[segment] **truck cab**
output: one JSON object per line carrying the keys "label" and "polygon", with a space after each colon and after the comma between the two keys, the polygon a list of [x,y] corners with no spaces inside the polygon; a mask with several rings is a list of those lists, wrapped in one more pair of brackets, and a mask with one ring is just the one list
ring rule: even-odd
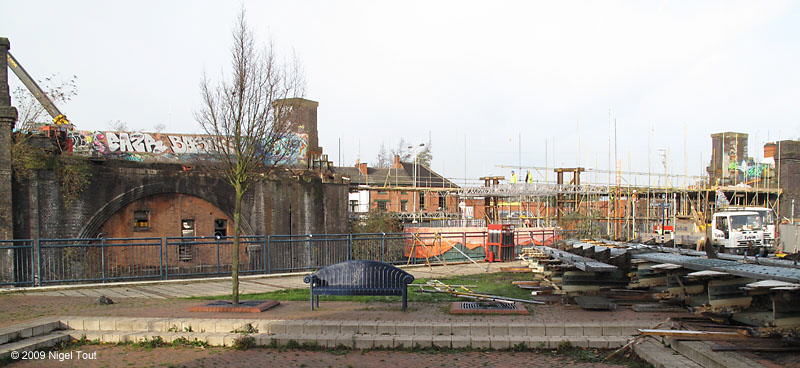
{"label": "truck cab", "polygon": [[759,212],[751,211],[735,210],[737,211],[726,211],[718,212],[713,215],[711,224],[712,228],[711,240],[713,245],[718,247],[721,252],[740,254],[760,252],[765,255],[770,246],[765,244],[764,239],[764,228],[763,217]]}
{"label": "truck cab", "polygon": [[741,211],[754,212],[758,213],[761,217],[762,226],[764,235],[763,240],[765,246],[773,246],[778,235],[777,233],[776,218],[774,211],[770,208],[764,207],[747,207],[732,206],[721,209],[723,211]]}

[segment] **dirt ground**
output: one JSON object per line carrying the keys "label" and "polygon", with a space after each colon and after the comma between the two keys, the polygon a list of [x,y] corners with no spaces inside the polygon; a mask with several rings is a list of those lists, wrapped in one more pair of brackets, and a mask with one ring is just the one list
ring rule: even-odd
{"label": "dirt ground", "polygon": [[381,320],[446,321],[483,321],[489,319],[499,321],[562,321],[573,322],[596,321],[629,321],[634,320],[657,323],[677,314],[659,313],[639,313],[623,307],[614,312],[596,311],[585,311],[574,305],[537,305],[529,307],[531,314],[526,316],[492,316],[450,315],[446,311],[450,304],[444,303],[411,303],[407,313],[400,312],[400,303],[373,303],[320,301],[321,309],[311,311],[307,302],[291,301],[283,301],[279,306],[261,313],[234,313],[188,312],[188,307],[203,304],[203,300],[167,299],[146,299],[128,298],[116,300],[116,305],[98,305],[93,297],[56,297],[7,294],[0,296],[0,327],[6,326],[45,316],[82,316],[153,317],[295,319]]}
{"label": "dirt ground", "polygon": [[[72,359],[62,361],[49,359],[30,361],[19,361],[10,365],[15,368],[32,367],[234,367],[374,367],[378,368],[395,367],[462,367],[466,368],[485,367],[542,367],[610,368],[624,366],[611,364],[579,362],[568,357],[530,352],[438,352],[352,351],[342,352],[257,349],[242,351],[220,348],[167,347],[151,349],[147,349],[130,346],[98,345],[88,345],[63,351],[67,352],[80,350],[89,354],[95,353],[95,359],[78,359],[78,354],[73,353]],[[91,354],[83,357],[92,358]]]}

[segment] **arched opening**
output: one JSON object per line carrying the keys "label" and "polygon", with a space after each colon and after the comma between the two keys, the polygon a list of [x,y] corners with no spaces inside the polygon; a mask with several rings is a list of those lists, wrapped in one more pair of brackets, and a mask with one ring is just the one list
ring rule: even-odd
{"label": "arched opening", "polygon": [[165,237],[227,236],[232,233],[232,220],[225,212],[210,202],[197,196],[179,193],[163,193],[149,196],[130,202],[111,215],[100,227],[97,236],[108,238]]}

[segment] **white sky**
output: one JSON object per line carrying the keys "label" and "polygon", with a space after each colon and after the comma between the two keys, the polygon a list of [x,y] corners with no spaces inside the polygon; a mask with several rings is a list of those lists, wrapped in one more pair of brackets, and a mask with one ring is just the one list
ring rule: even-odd
{"label": "white sky", "polygon": [[[800,41],[800,3],[781,1],[596,1],[592,2],[540,1],[403,1],[396,2],[353,1],[244,1],[250,23],[262,42],[271,38],[286,54],[294,50],[304,65],[308,83],[307,98],[319,101],[319,141],[334,162],[339,160],[338,140],[342,138],[342,165],[352,165],[358,156],[373,164],[381,142],[393,147],[401,136],[415,143],[433,140],[434,168],[450,178],[476,177],[489,174],[506,175],[511,171],[494,165],[520,163],[519,136],[522,140],[522,165],[546,165],[544,144],[548,144],[547,165],[608,168],[609,108],[617,120],[618,157],[624,169],[647,171],[663,171],[657,149],[670,149],[670,172],[702,174],[710,156],[710,133],[734,130],[750,134],[750,155],[761,158],[766,140],[800,138]],[[204,70],[214,77],[227,65],[231,31],[240,3],[229,1],[5,1],[0,2],[0,35],[11,39],[12,51],[33,76],[78,75],[79,95],[61,108],[81,130],[106,129],[110,120],[123,120],[131,129],[147,131],[157,124],[166,124],[169,132],[199,132],[193,113],[199,104],[199,81]]]}

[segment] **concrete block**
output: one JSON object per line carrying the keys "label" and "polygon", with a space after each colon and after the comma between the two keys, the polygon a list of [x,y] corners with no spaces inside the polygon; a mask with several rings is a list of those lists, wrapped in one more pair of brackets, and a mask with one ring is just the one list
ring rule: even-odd
{"label": "concrete block", "polygon": [[568,342],[567,337],[563,336],[548,336],[548,348],[551,349],[557,349],[560,345],[565,343]]}
{"label": "concrete block", "polygon": [[125,342],[123,338],[124,334],[122,334],[118,332],[113,332],[111,333],[104,333],[101,337],[101,341],[105,343],[118,343]]}
{"label": "concrete block", "polygon": [[376,334],[379,335],[395,335],[396,333],[396,328],[395,323],[391,322],[379,322],[377,323],[376,324]]}
{"label": "concrete block", "polygon": [[399,335],[394,337],[394,347],[397,348],[408,349],[413,347],[413,336],[411,335]]}
{"label": "concrete block", "polygon": [[538,325],[528,325],[526,328],[526,334],[529,336],[546,336],[546,327],[543,323]]}
{"label": "concrete block", "polygon": [[433,345],[433,336],[429,335],[425,335],[419,336],[419,335],[413,337],[413,346],[417,346],[421,348],[425,348],[432,347]]}
{"label": "concrete block", "polygon": [[269,331],[261,331],[259,332],[267,333],[275,335],[276,334],[286,334],[287,332],[287,327],[285,323],[284,322],[286,321],[274,321],[267,326],[268,330]]}
{"label": "concrete block", "polygon": [[565,336],[565,328],[563,322],[562,324],[556,323],[548,323],[545,327],[545,332],[546,336]]}
{"label": "concrete block", "polygon": [[[263,333],[260,333],[252,336],[255,338],[257,346],[267,346],[271,345],[274,337],[271,335]],[[207,342],[211,345],[217,345],[211,343],[211,339],[213,335],[209,337],[209,341]],[[220,341],[215,337],[214,337],[214,341]]]}
{"label": "concrete block", "polygon": [[473,349],[490,349],[491,347],[491,339],[487,336],[472,336],[470,342],[472,350]]}
{"label": "concrete block", "polygon": [[619,348],[623,346],[629,342],[629,337],[621,336],[609,336],[605,338],[608,340],[608,348],[613,349]]}
{"label": "concrete block", "polygon": [[526,348],[529,347],[529,338],[526,336],[509,336],[509,342],[510,348],[514,348],[517,347],[521,345]]}
{"label": "concrete block", "polygon": [[415,326],[415,334],[416,336],[423,335],[429,335],[427,336],[433,335],[433,327],[431,324],[422,322],[424,323],[419,324]]}
{"label": "concrete block", "polygon": [[[120,319],[112,320],[114,323],[114,325],[112,329],[116,331],[132,331],[132,320],[127,318],[118,318]],[[104,330],[102,322],[101,323],[101,330]]]}
{"label": "concrete block", "polygon": [[464,336],[468,337],[471,335],[470,324],[466,323],[452,323],[451,326],[451,335],[456,336]]}
{"label": "concrete block", "polygon": [[100,320],[96,318],[84,318],[83,321],[83,329],[86,330],[91,330],[95,331],[100,330]]}
{"label": "concrete block", "polygon": [[374,322],[370,322],[368,321],[366,322],[360,322],[358,326],[357,332],[358,334],[362,334],[375,335],[377,330],[377,328]]}
{"label": "concrete block", "polygon": [[300,320],[295,320],[293,321],[285,321],[284,325],[285,327],[286,334],[292,334],[294,335],[302,333],[304,330],[305,325],[309,323],[308,322]]}
{"label": "concrete block", "polygon": [[565,340],[569,342],[573,347],[579,347],[584,348],[588,347],[588,340],[586,337],[582,336],[565,336]]}
{"label": "concrete block", "polygon": [[622,329],[620,326],[612,325],[605,325],[604,324],[602,334],[603,332],[603,336],[622,336]]}
{"label": "concrete block", "polygon": [[508,325],[508,335],[511,336],[526,336],[527,332],[527,326],[526,324],[518,323],[513,323]]}
{"label": "concrete block", "polygon": [[329,348],[335,348],[336,346],[336,335],[319,335],[321,336],[316,336],[316,341],[319,346]]}
{"label": "concrete block", "polygon": [[373,342],[373,347],[376,348],[393,348],[394,346],[394,338],[393,336],[381,335],[375,335],[377,336],[372,336]]}
{"label": "concrete block", "polygon": [[200,332],[215,333],[220,332],[216,330],[216,321],[209,319],[205,319],[200,321],[197,324],[196,331]]}
{"label": "concrete block", "polygon": [[442,336],[434,335],[436,336],[432,336],[432,346],[439,348],[447,349],[451,349],[451,345],[452,337],[449,335],[440,335]]}
{"label": "concrete block", "polygon": [[110,319],[103,319],[99,320],[99,330],[104,331],[115,331],[116,329],[116,319],[112,319],[108,318]]}
{"label": "concrete block", "polygon": [[509,329],[507,324],[502,322],[500,323],[494,323],[489,326],[490,327],[490,331],[489,332],[490,336],[506,336],[506,338],[509,334]]}
{"label": "concrete block", "polygon": [[336,336],[336,340],[335,347],[342,346],[349,348],[353,348],[354,347],[354,343],[353,334],[341,334]]}
{"label": "concrete block", "polygon": [[349,335],[347,334],[352,335],[357,334],[358,330],[358,322],[356,321],[343,321],[340,326],[340,334]]}
{"label": "concrete block", "polygon": [[584,332],[584,328],[582,324],[576,323],[565,323],[564,326],[564,336],[585,336]]}
{"label": "concrete block", "polygon": [[68,329],[83,330],[83,318],[75,317],[68,317],[61,320],[62,328],[64,329]]}
{"label": "concrete block", "polygon": [[373,342],[374,344],[373,338],[372,336],[358,335],[354,335],[353,340],[354,348],[359,349],[369,349],[373,348]]}
{"label": "concrete block", "polygon": [[470,336],[464,335],[454,335],[452,336],[451,337],[451,347],[454,349],[465,349],[470,347],[471,341]]}
{"label": "concrete block", "polygon": [[497,350],[505,350],[510,348],[511,347],[510,342],[510,340],[508,336],[490,336],[490,345],[492,349]]}
{"label": "concrete block", "polygon": [[602,325],[598,324],[587,324],[583,326],[583,332],[584,336],[603,336],[603,329]]}
{"label": "concrete block", "polygon": [[477,336],[489,336],[490,334],[490,330],[489,326],[474,324],[470,326],[470,335],[474,337]]}
{"label": "concrete block", "polygon": [[318,335],[322,334],[322,326],[318,323],[314,323],[308,322],[303,325],[302,330],[303,334],[310,335]]}
{"label": "concrete block", "polygon": [[432,334],[435,336],[450,336],[451,334],[451,324],[449,323],[432,323],[431,325],[433,329]]}
{"label": "concrete block", "polygon": [[397,336],[398,335],[409,336],[413,336],[415,333],[415,324],[407,322],[398,322],[395,326]]}
{"label": "concrete block", "polygon": [[528,340],[527,344],[529,348],[540,349],[549,349],[549,338],[545,336],[528,336]]}
{"label": "concrete block", "polygon": [[320,334],[327,335],[340,335],[340,329],[341,321],[323,321],[319,323],[320,329]]}
{"label": "concrete block", "polygon": [[587,337],[588,343],[588,347],[590,348],[607,349],[609,348],[609,342],[607,338],[602,336],[589,336],[591,337]]}
{"label": "concrete block", "polygon": [[33,326],[27,325],[18,328],[17,330],[20,338],[24,338],[22,339],[33,337],[34,335],[34,330]]}
{"label": "concrete block", "polygon": [[[223,334],[215,334],[217,333],[208,336],[206,341],[209,345],[216,346],[224,346],[225,344],[224,339],[225,335]],[[267,344],[263,344],[268,346],[269,342],[268,341]],[[260,346],[261,344],[258,339],[257,343],[258,341]]]}

